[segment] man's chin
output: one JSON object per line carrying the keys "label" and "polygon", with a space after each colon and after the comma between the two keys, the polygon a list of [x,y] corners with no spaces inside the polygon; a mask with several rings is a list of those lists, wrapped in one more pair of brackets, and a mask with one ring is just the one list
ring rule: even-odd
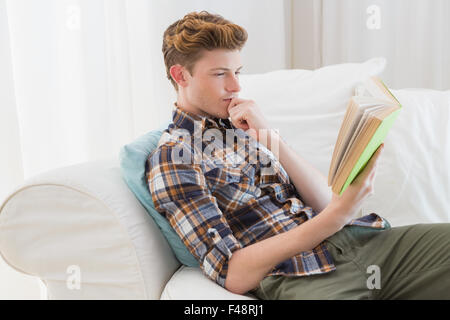
{"label": "man's chin", "polygon": [[229,119],[229,115],[227,114],[217,117],[224,120],[225,120]]}
{"label": "man's chin", "polygon": [[222,119],[228,119],[230,116],[227,110],[226,109],[224,110],[215,111],[211,110],[213,112],[208,112],[204,111],[204,113],[208,114],[209,117],[217,118]]}
{"label": "man's chin", "polygon": [[224,119],[224,120],[229,118],[229,113],[225,111],[224,113],[218,113],[215,115],[212,116],[216,118]]}

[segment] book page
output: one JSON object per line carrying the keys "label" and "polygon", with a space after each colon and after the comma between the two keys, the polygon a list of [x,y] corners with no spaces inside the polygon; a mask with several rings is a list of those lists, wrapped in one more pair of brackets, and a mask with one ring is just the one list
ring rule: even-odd
{"label": "book page", "polygon": [[[369,96],[353,96],[349,105],[340,131],[338,137],[330,166],[329,175],[329,182],[334,181],[334,177],[339,167],[344,155],[344,152],[347,150],[350,143],[350,139],[354,136],[357,127],[361,120],[365,110],[372,107],[386,104],[386,100],[376,98]],[[342,138],[341,135],[341,130],[342,132]]]}
{"label": "book page", "polygon": [[373,96],[382,99],[389,101],[390,104],[396,105],[399,103],[398,102],[389,90],[387,90],[381,80],[376,77],[371,77],[364,81],[364,82],[363,86],[368,93]]}
{"label": "book page", "polygon": [[363,97],[371,97],[373,96],[367,89],[363,84],[361,84],[357,86],[356,85],[355,92],[354,96]]}
{"label": "book page", "polygon": [[[337,167],[336,171],[338,171],[341,165],[347,158],[351,147],[360,133],[364,125],[369,117],[373,115],[376,111],[384,108],[384,105],[375,105],[367,103],[369,104],[363,105],[359,111],[358,115],[359,117],[359,121],[355,122],[353,128],[349,131],[350,133],[346,139],[346,143],[342,144],[346,147],[342,148],[340,153]],[[333,180],[334,182],[334,177]]]}

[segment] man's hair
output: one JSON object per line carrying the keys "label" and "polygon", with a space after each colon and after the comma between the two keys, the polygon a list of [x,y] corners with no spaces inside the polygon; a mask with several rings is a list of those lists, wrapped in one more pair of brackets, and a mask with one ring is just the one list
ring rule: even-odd
{"label": "man's hair", "polygon": [[240,26],[232,23],[221,16],[217,14],[211,14],[205,11],[199,12],[192,12],[186,15],[169,26],[164,33],[162,49],[166,70],[167,76],[178,93],[178,85],[172,78],[170,74],[170,69],[172,65],[179,64],[183,66],[193,75],[193,69],[196,62],[201,58],[203,50],[223,49],[236,50],[240,51],[245,44],[248,36],[246,30]]}

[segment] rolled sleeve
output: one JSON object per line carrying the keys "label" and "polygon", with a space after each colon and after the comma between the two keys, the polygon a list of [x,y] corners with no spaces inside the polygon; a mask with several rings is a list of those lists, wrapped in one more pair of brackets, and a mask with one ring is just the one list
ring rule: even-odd
{"label": "rolled sleeve", "polygon": [[228,263],[231,258],[233,252],[241,247],[239,243],[234,236],[230,234],[223,237],[219,234],[215,228],[210,228],[208,231],[208,235],[212,240],[214,244],[211,251],[206,255],[202,265],[203,272],[216,282],[223,287],[225,287],[225,280],[227,275],[228,269]]}
{"label": "rolled sleeve", "polygon": [[207,187],[206,181],[200,165],[177,163],[171,161],[171,146],[161,146],[149,158],[148,184],[156,210],[164,215],[187,248],[199,262],[201,268],[204,274],[224,288],[228,267],[228,262],[233,252],[241,248],[239,241],[234,237],[233,233],[217,203],[216,198],[212,195]]}

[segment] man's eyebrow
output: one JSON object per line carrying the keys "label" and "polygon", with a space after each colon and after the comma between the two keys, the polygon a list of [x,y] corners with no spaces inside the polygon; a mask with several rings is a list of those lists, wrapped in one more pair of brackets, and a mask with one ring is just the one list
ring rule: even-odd
{"label": "man's eyebrow", "polygon": [[[227,71],[231,70],[229,68],[219,67],[220,68],[216,68],[210,69],[210,71],[219,70],[223,70]],[[244,67],[242,66],[241,66],[236,70],[239,70]]]}

